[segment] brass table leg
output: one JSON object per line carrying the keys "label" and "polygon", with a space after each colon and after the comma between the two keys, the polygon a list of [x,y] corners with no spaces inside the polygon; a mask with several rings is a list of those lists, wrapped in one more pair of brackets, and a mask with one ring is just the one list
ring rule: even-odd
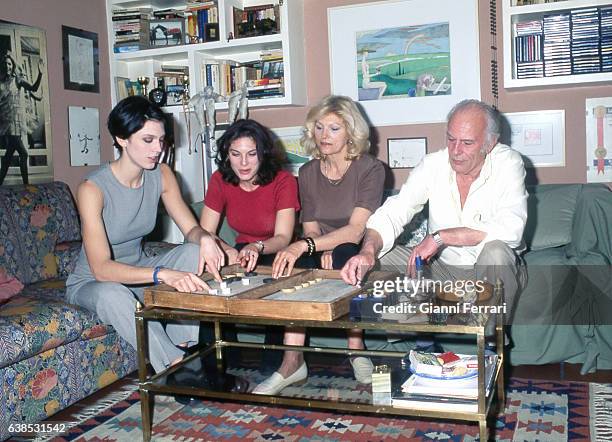
{"label": "brass table leg", "polygon": [[487,424],[486,417],[484,418],[479,420],[479,431],[480,441],[483,442],[487,441]]}
{"label": "brass table leg", "polygon": [[140,394],[141,407],[142,421],[142,425],[143,441],[147,442],[151,440],[152,432],[152,418],[151,413],[153,398],[149,393],[149,392],[141,387],[139,392]]}
{"label": "brass table leg", "polygon": [[[146,357],[148,353],[148,344],[145,330],[146,322],[144,318],[136,316],[136,327],[137,349],[139,380],[139,391],[141,403],[142,424],[143,436],[143,441],[148,441],[151,439],[152,427],[152,397],[144,385],[147,381],[147,362]],[[140,312],[142,308],[141,304],[137,304],[136,311]]]}

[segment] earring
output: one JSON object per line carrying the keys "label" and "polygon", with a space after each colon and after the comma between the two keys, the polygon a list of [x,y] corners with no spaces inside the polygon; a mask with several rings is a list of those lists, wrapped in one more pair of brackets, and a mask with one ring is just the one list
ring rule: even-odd
{"label": "earring", "polygon": [[348,142],[349,145],[352,145],[353,144],[353,140],[351,139],[349,139]]}

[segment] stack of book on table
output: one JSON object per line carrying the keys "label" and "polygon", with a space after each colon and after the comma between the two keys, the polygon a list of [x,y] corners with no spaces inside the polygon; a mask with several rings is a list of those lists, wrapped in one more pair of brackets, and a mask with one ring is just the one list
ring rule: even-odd
{"label": "stack of book on table", "polygon": [[[409,355],[411,376],[402,384],[401,390],[393,394],[391,404],[395,407],[439,411],[478,412],[478,370],[477,357],[473,355],[458,355],[451,352],[441,353],[428,353],[411,351]],[[498,356],[494,355],[485,356],[485,388],[487,398],[494,381]]]}

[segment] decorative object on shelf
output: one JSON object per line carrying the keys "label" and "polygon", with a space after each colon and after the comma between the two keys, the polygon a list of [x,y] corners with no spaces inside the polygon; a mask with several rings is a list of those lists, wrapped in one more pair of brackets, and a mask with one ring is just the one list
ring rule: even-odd
{"label": "decorative object on shelf", "polygon": [[275,143],[283,149],[287,157],[287,162],[285,168],[295,176],[298,176],[298,172],[300,167],[312,158],[306,151],[302,145],[301,140],[304,130],[304,126],[295,126],[293,127],[288,127],[271,129],[275,137]]}
{"label": "decorative object on shelf", "polygon": [[70,157],[70,166],[87,166],[100,165],[100,145],[99,122],[99,110],[96,108],[90,108],[78,106],[69,106],[68,111],[69,135]]}
{"label": "decorative object on shelf", "polygon": [[207,23],[204,28],[205,28],[205,42],[218,41],[219,39],[219,24],[217,23]]}
{"label": "decorative object on shelf", "polygon": [[157,87],[151,90],[148,95],[150,101],[151,101],[159,106],[165,106],[167,99],[167,94],[165,90],[165,82],[161,76],[157,80]]}
{"label": "decorative object on shelf", "polygon": [[280,32],[279,5],[267,4],[248,7],[242,9],[233,7],[234,27],[234,37],[239,38],[275,34]]}
{"label": "decorative object on shelf", "polygon": [[142,95],[146,97],[148,94],[147,87],[150,81],[149,77],[145,76],[139,76],[137,79],[138,83],[141,85],[142,91]]}
{"label": "decorative object on shelf", "polygon": [[99,93],[99,66],[98,43],[98,34],[69,27],[62,25],[62,45],[63,55],[64,89],[92,92]]}
{"label": "decorative object on shelf", "polygon": [[246,119],[248,116],[248,96],[247,83],[245,82],[241,87],[230,94],[228,102],[228,124],[232,124],[238,119]]}
{"label": "decorative object on shelf", "polygon": [[202,142],[206,144],[206,140],[215,140],[216,114],[215,102],[222,97],[214,91],[213,86],[206,86],[202,92],[195,95],[189,100],[190,107],[193,108],[196,118],[202,130]]}
{"label": "decorative object on shelf", "polygon": [[388,156],[388,166],[393,169],[412,168],[416,166],[424,157],[426,155],[427,139],[425,138],[387,138]]}
{"label": "decorative object on shelf", "polygon": [[0,145],[0,185],[26,184],[53,181],[52,146],[49,99],[46,45],[45,31],[39,28],[4,21],[0,22],[0,88],[4,92],[0,106],[0,119],[6,130],[3,134],[6,139]]}
{"label": "decorative object on shelf", "polygon": [[586,107],[586,138],[587,182],[608,183],[612,182],[612,97],[603,97],[586,99],[585,103]]}
{"label": "decorative object on shelf", "polygon": [[180,19],[170,19],[166,20],[149,20],[149,43],[152,47],[181,45],[184,41],[184,20]]}
{"label": "decorative object on shelf", "polygon": [[565,167],[565,143],[564,110],[543,110],[536,111],[509,113],[503,113],[501,142],[510,146],[522,154],[526,167]]}
{"label": "decorative object on shelf", "polygon": [[[465,98],[480,98],[480,82],[477,9],[477,2],[473,0],[459,2],[451,0],[405,0],[392,2],[380,2],[328,8],[332,93],[345,95],[360,101],[373,125],[392,125],[412,123],[442,122],[453,105]],[[467,58],[461,54],[471,54]]]}

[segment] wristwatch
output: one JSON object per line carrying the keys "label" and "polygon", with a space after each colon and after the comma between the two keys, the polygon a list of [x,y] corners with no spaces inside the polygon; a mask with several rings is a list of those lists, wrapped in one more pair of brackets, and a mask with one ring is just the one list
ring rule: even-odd
{"label": "wristwatch", "polygon": [[259,240],[255,242],[255,243],[259,249],[259,254],[263,254],[263,253],[265,246],[263,242],[264,241]]}
{"label": "wristwatch", "polygon": [[433,239],[437,245],[439,249],[443,248],[444,247],[444,243],[439,232],[437,230],[435,233],[434,231],[431,235]]}

